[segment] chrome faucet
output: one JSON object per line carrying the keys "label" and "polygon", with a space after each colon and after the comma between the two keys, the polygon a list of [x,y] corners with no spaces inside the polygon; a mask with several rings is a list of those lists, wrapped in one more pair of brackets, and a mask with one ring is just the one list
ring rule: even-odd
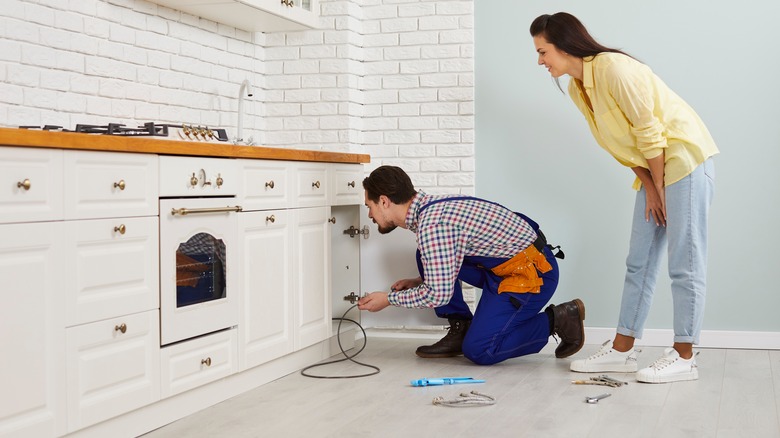
{"label": "chrome faucet", "polygon": [[240,144],[244,142],[243,135],[243,105],[244,93],[248,98],[253,96],[252,88],[247,78],[242,83],[239,90],[238,105],[238,114],[237,131],[237,135],[234,141],[234,144]]}

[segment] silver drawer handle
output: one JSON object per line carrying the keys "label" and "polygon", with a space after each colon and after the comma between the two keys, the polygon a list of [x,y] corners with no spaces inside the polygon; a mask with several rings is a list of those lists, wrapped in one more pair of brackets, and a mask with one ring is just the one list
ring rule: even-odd
{"label": "silver drawer handle", "polygon": [[355,181],[352,181],[347,183],[347,186],[354,188],[355,188]]}
{"label": "silver drawer handle", "polygon": [[195,208],[191,209],[185,208],[178,208],[180,209],[173,208],[171,212],[172,215],[176,215],[178,214],[184,216],[184,215],[193,214],[219,213],[226,212],[240,212],[243,210],[241,206],[230,207],[206,208]]}
{"label": "silver drawer handle", "polygon": [[317,182],[313,182],[312,185],[313,188],[320,188],[320,181],[315,181]]}
{"label": "silver drawer handle", "polygon": [[210,367],[212,363],[212,361],[210,357],[205,358],[207,359],[202,359],[201,362],[202,365],[207,365],[205,366]]}
{"label": "silver drawer handle", "polygon": [[265,183],[265,187],[268,188],[273,189],[275,184],[273,180],[270,181]]}

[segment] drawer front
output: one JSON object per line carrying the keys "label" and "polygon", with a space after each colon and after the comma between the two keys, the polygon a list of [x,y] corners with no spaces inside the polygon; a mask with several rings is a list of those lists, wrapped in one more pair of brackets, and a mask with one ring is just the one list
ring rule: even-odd
{"label": "drawer front", "polygon": [[158,217],[151,217],[65,221],[65,253],[69,255],[65,260],[66,284],[66,324],[71,326],[127,314],[159,308],[159,284]]}
{"label": "drawer front", "polygon": [[75,151],[64,151],[65,211],[65,219],[82,219],[158,215],[158,159],[156,155],[124,153]]}
{"label": "drawer front", "polygon": [[159,340],[159,318],[156,310],[79,326],[67,329],[66,347],[67,351],[68,425],[69,432],[85,427],[158,401],[160,397]]}
{"label": "drawer front", "polygon": [[364,191],[362,185],[362,181],[364,177],[363,165],[332,165],[331,169],[331,189],[332,193],[331,197],[332,205],[362,205],[364,202]]}
{"label": "drawer front", "polygon": [[239,202],[244,211],[278,209],[290,207],[291,190],[289,188],[290,162],[278,161],[248,160],[242,160],[241,165],[243,173],[243,180],[242,189],[239,195]]}
{"label": "drawer front", "polygon": [[328,165],[323,163],[297,163],[294,167],[296,185],[295,202],[294,200],[295,207],[315,207],[328,205],[329,184],[328,177]]}
{"label": "drawer front", "polygon": [[230,375],[236,373],[238,368],[237,351],[237,338],[235,329],[230,329],[165,347],[161,350],[161,397],[165,398],[192,389]]}
{"label": "drawer front", "polygon": [[233,196],[237,194],[240,187],[237,160],[232,159],[178,156],[159,156],[160,180],[159,196],[164,197],[222,196]]}
{"label": "drawer front", "polygon": [[62,151],[55,149],[44,149],[0,147],[0,223],[42,221],[63,219],[63,188]]}

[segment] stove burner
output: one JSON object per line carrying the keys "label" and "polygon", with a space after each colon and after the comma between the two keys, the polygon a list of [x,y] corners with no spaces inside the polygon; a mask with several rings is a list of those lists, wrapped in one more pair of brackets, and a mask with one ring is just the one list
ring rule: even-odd
{"label": "stove burner", "polygon": [[184,140],[195,140],[199,141],[212,139],[219,141],[227,141],[228,137],[225,129],[211,129],[211,128],[189,125],[159,124],[152,122],[148,122],[135,128],[127,127],[123,124],[115,123],[110,123],[106,125],[99,125],[77,124],[74,130],[65,129],[61,126],[52,125],[36,126],[19,126],[20,129],[66,132],[88,133],[93,134],[126,136],[143,137],[167,137],[178,131],[180,137]]}
{"label": "stove burner", "polygon": [[90,133],[110,135],[133,136],[168,136],[168,126],[178,127],[179,126],[163,124],[159,125],[149,121],[142,126],[135,128],[127,128],[124,124],[112,123],[103,126],[99,125],[93,125],[77,124],[74,132],[86,133]]}
{"label": "stove burner", "polygon": [[19,126],[20,129],[33,129],[37,130],[40,129],[46,131],[64,131],[62,126],[52,125],[44,125],[43,127],[37,126],[32,126],[29,125],[25,126]]}

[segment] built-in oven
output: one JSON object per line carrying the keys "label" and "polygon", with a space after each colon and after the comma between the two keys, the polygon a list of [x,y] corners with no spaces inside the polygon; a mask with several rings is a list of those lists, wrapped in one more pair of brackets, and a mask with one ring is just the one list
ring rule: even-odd
{"label": "built-in oven", "polygon": [[239,172],[234,160],[222,159],[162,156],[160,162],[160,306],[161,346],[236,326],[239,318],[239,299],[235,274],[232,264],[237,263],[237,214],[242,208],[235,203],[235,195],[238,189]]}

